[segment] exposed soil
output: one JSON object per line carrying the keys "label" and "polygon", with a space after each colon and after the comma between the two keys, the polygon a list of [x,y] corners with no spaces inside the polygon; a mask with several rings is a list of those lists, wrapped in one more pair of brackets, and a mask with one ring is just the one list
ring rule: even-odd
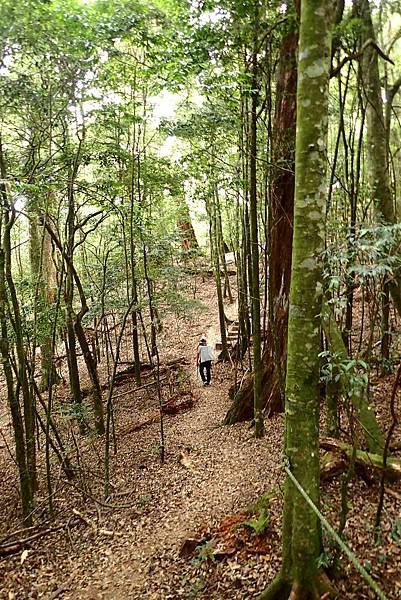
{"label": "exposed soil", "polygon": [[[164,417],[166,452],[164,465],[160,460],[158,402],[153,386],[135,391],[134,380],[129,378],[116,389],[115,410],[117,453],[111,458],[111,494],[106,503],[103,496],[103,439],[77,434],[70,416],[59,417],[68,438],[72,457],[80,460],[80,472],[73,482],[68,483],[54,461],[53,502],[56,519],[46,525],[58,529],[23,545],[15,553],[0,560],[0,598],[125,599],[255,599],[279,569],[283,474],[281,465],[283,417],[279,414],[266,423],[267,434],[263,440],[255,440],[247,423],[222,428],[221,423],[229,404],[228,389],[232,383],[233,372],[230,363],[214,366],[212,386],[201,388],[195,367],[196,346],[200,335],[205,333],[213,344],[218,336],[216,301],[213,282],[206,280],[197,284],[196,295],[208,308],[187,319],[170,316],[159,339],[161,362],[184,356],[188,362],[174,376],[172,393],[191,399],[192,406]],[[373,526],[378,490],[377,478],[373,473],[368,482],[355,476],[349,486],[349,511],[344,536],[360,560],[391,599],[401,598],[401,482],[388,483],[381,544],[374,544]],[[0,471],[2,480],[0,542],[20,526],[16,469],[6,446],[11,447],[9,417],[3,402],[0,406]],[[373,594],[346,559],[338,555],[332,541],[326,537],[327,561],[336,558],[332,572],[341,599],[375,598]],[[340,477],[322,487],[322,511],[334,526],[338,526],[340,505]],[[14,542],[45,529],[44,519],[49,518],[46,488],[38,492],[37,527],[31,532],[21,532],[8,539]],[[377,409],[387,416],[387,406],[394,375],[377,380]],[[263,508],[252,506],[264,491],[271,493]],[[58,393],[60,404],[68,391],[65,384]],[[45,482],[44,466],[40,465],[40,481]],[[259,536],[254,530],[265,529]]]}

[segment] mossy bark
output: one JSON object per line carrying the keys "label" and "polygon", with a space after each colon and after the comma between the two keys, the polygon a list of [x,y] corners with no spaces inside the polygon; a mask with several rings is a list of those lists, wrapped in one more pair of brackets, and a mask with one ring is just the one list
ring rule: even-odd
{"label": "mossy bark", "polygon": [[[326,144],[328,116],[328,79],[331,49],[331,25],[334,15],[335,3],[324,0],[304,0],[301,5],[297,95],[297,116],[294,227],[288,333],[285,415],[285,453],[288,458],[292,472],[314,503],[319,507],[319,385],[320,315],[322,301],[321,256],[324,246]],[[315,515],[287,477],[285,489],[283,524],[283,564],[279,580],[274,583],[275,588],[273,597],[268,589],[262,598],[283,597],[283,586],[291,585],[291,599],[318,597],[319,575],[317,568],[317,560],[322,548],[320,523]]]}
{"label": "mossy bark", "polygon": [[60,378],[57,373],[54,363],[53,339],[51,311],[56,303],[57,291],[56,271],[52,256],[51,238],[45,228],[40,227],[37,213],[32,209],[30,217],[30,233],[29,237],[30,251],[30,264],[33,283],[37,286],[37,298],[39,310],[38,319],[41,326],[40,337],[41,361],[41,378],[40,389],[43,391],[54,384],[59,382]]}
{"label": "mossy bark", "polygon": [[372,468],[381,470],[385,469],[385,474],[391,479],[395,479],[401,477],[401,460],[396,458],[388,458],[385,465],[383,459],[383,454],[377,454],[356,449],[339,440],[327,438],[323,438],[320,442],[321,447],[331,451],[339,451],[346,456],[347,460],[351,460],[354,458],[356,463],[368,468]]}

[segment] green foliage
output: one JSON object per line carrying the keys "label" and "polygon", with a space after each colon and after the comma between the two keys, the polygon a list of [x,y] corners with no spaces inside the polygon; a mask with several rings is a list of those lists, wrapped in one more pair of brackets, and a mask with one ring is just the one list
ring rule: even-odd
{"label": "green foliage", "polygon": [[343,375],[347,375],[348,387],[348,394],[351,395],[353,390],[357,387],[368,385],[368,365],[365,360],[347,358],[341,353],[334,353],[328,350],[319,353],[319,357],[325,360],[321,370],[321,381],[326,383],[333,382],[338,382],[342,379]]}
{"label": "green foliage", "polygon": [[322,552],[319,556],[317,560],[317,569],[321,569],[326,570],[331,569],[333,565],[336,558],[334,554],[330,552]]}
{"label": "green foliage", "polygon": [[252,529],[256,535],[262,535],[267,529],[270,523],[269,510],[271,500],[276,497],[276,492],[272,490],[263,493],[258,499],[247,507],[247,512],[256,516],[242,522],[241,525],[244,525]]}
{"label": "green foliage", "polygon": [[196,547],[195,550],[197,554],[195,558],[192,559],[191,563],[195,566],[199,566],[206,562],[210,561],[215,562],[216,560],[213,548],[210,542],[206,541],[205,543]]}
{"label": "green foliage", "polygon": [[396,544],[401,545],[401,519],[396,519],[393,524],[392,529],[390,536],[391,538]]}
{"label": "green foliage", "polygon": [[266,509],[262,509],[256,518],[252,518],[244,521],[242,524],[252,529],[257,536],[262,535],[267,529],[270,522],[270,518],[268,513]]}
{"label": "green foliage", "polygon": [[276,490],[271,490],[265,492],[260,496],[256,500],[247,507],[247,512],[250,514],[255,514],[264,510],[267,511],[270,505],[271,500],[278,496]]}
{"label": "green foliage", "polygon": [[[190,580],[186,589],[186,593],[185,597],[189,600],[196,600],[204,591],[206,587],[206,582],[203,578],[199,578],[194,581]],[[186,580],[183,581],[185,586]]]}

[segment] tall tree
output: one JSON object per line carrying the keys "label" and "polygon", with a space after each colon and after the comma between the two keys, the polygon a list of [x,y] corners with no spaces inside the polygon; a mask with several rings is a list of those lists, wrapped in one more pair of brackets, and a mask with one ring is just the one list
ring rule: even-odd
{"label": "tall tree", "polygon": [[[331,49],[331,27],[335,3],[324,0],[303,0],[301,7],[297,95],[296,173],[295,184],[294,230],[289,312],[285,420],[285,454],[292,473],[315,504],[319,505],[319,387],[320,314],[322,302],[320,256],[324,248],[326,142],[328,118],[328,79]],[[294,600],[305,598],[321,598],[322,584],[317,568],[317,560],[322,548],[320,524],[315,514],[294,486],[290,478],[286,478],[283,523],[283,564],[280,574],[262,595],[263,599],[290,597]]]}
{"label": "tall tree", "polygon": [[[387,99],[386,113],[383,108],[382,87],[379,69],[378,48],[376,42],[376,34],[372,19],[371,6],[369,0],[354,0],[353,9],[355,16],[360,17],[360,39],[363,52],[360,61],[360,77],[366,101],[367,123],[367,153],[369,168],[369,185],[378,221],[382,224],[393,225],[397,223],[397,219],[391,186],[390,169],[389,138],[390,134],[389,130],[392,98],[401,83],[396,83]],[[384,359],[389,359],[389,346],[390,340],[389,331],[390,293],[396,309],[401,315],[401,275],[398,267],[392,274],[385,277],[382,292],[382,355]],[[396,250],[393,244],[389,244],[388,250],[390,255],[394,255]]]}
{"label": "tall tree", "polygon": [[259,260],[257,182],[257,125],[259,93],[258,53],[259,39],[259,15],[258,4],[255,2],[253,26],[253,41],[251,75],[251,102],[249,160],[249,186],[250,237],[251,255],[251,294],[252,316],[253,350],[253,388],[255,433],[256,437],[263,437],[263,417],[261,404],[262,394],[261,378],[262,374],[261,355],[260,309]]}
{"label": "tall tree", "polygon": [[[276,79],[276,98],[273,128],[272,161],[269,207],[269,316],[267,336],[262,359],[262,392],[261,405],[267,415],[283,409],[286,355],[287,349],[288,300],[290,283],[291,261],[293,227],[295,130],[296,110],[296,82],[297,78],[296,55],[298,40],[298,24],[293,6],[289,6],[287,27],[283,34],[280,46],[279,64]],[[226,416],[225,422],[230,423],[250,418],[252,414],[253,377],[249,377],[237,395]],[[297,0],[294,7],[299,11],[299,4]]]}

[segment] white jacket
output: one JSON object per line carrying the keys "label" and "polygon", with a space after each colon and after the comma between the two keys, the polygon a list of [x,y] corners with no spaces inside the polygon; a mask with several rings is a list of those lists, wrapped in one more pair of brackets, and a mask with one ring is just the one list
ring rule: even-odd
{"label": "white jacket", "polygon": [[213,352],[210,346],[208,346],[200,345],[198,349],[199,353],[199,362],[204,363],[202,362],[210,361],[214,359]]}

